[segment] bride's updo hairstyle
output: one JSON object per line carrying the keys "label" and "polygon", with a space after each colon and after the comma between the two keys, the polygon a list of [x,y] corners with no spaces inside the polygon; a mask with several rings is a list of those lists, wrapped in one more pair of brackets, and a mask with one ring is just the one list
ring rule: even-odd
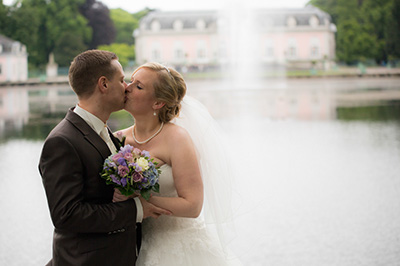
{"label": "bride's updo hairstyle", "polygon": [[160,121],[166,123],[178,116],[181,108],[181,102],[186,93],[186,84],[181,74],[174,69],[155,62],[150,62],[142,65],[134,72],[132,76],[141,68],[145,68],[149,69],[153,71],[157,74],[158,79],[154,80],[153,86],[155,91],[155,96],[157,100],[166,103],[158,112],[158,117]]}

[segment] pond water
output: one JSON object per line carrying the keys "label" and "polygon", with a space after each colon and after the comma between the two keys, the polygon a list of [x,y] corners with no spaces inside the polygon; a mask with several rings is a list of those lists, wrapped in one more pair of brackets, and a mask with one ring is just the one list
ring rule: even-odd
{"label": "pond water", "polygon": [[[237,154],[235,160],[239,189],[236,200],[236,237],[230,246],[245,265],[306,265],[310,266],[333,265],[347,266],[360,265],[400,265],[400,247],[400,78],[368,79],[364,78],[345,78],[347,79],[268,80],[261,87],[240,88],[215,80],[188,80],[188,94],[203,102],[227,134],[228,139]],[[43,265],[51,258],[52,226],[37,165],[44,139],[57,122],[63,118],[67,109],[75,104],[76,98],[66,84],[44,87],[20,87],[0,88],[0,153],[2,157],[0,164],[0,206],[2,213],[0,217],[0,265]],[[115,130],[128,126],[132,123],[132,118],[124,111],[112,115],[110,126]]]}

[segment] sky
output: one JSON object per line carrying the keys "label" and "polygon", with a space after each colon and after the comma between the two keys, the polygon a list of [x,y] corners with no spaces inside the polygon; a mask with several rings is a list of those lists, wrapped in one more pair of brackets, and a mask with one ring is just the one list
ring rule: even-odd
{"label": "sky", "polygon": [[[198,0],[194,1],[186,0],[138,0],[134,1],[124,0],[97,0],[107,5],[109,9],[117,8],[121,8],[131,13],[135,13],[147,7],[154,9],[159,9],[165,11],[194,10],[213,10],[222,8],[228,6],[237,5],[239,6],[244,4],[248,7],[283,8],[300,8],[305,6],[308,0],[251,0],[247,1],[243,0],[240,1],[236,0]],[[12,4],[15,0],[3,0],[4,4],[8,5]]]}

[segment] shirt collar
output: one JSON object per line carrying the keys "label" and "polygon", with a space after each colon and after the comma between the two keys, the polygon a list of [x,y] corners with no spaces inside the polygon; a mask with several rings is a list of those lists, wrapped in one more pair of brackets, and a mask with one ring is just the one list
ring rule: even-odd
{"label": "shirt collar", "polygon": [[87,124],[98,134],[100,135],[100,133],[106,125],[103,121],[91,113],[81,107],[77,104],[74,110],[75,113],[79,115],[82,119],[84,119]]}

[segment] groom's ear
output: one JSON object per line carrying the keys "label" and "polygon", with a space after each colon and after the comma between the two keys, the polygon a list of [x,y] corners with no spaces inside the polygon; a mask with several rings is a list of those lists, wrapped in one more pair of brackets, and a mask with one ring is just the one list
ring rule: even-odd
{"label": "groom's ear", "polygon": [[98,80],[97,82],[97,86],[98,86],[101,92],[105,92],[107,89],[108,88],[108,84],[107,84],[108,82],[107,78],[105,76],[101,76]]}
{"label": "groom's ear", "polygon": [[162,108],[165,104],[166,103],[158,101],[153,104],[153,109],[157,110]]}

